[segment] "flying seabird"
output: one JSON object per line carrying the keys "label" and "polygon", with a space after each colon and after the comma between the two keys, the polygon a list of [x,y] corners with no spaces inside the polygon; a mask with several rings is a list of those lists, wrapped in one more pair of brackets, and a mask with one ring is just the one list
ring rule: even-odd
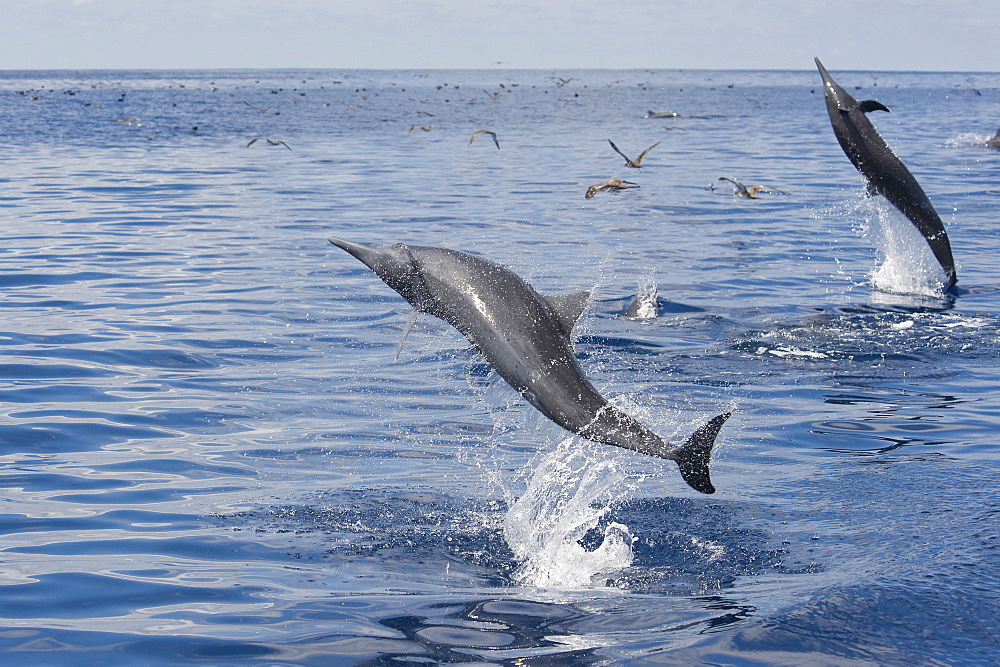
{"label": "flying seabird", "polygon": [[739,197],[753,199],[759,198],[756,193],[760,191],[773,192],[779,194],[788,194],[780,190],[764,185],[755,185],[748,187],[737,181],[727,177],[720,177],[718,181],[727,181],[733,184],[735,187],[734,195]]}
{"label": "flying seabird", "polygon": [[647,154],[661,142],[657,142],[647,148],[634,160],[629,159],[609,138],[609,142],[611,146],[618,154],[624,158],[628,167],[637,168],[641,168],[641,163]]}
{"label": "flying seabird", "polygon": [[471,145],[476,138],[481,135],[486,134],[491,136],[498,150],[500,147],[496,133],[490,130],[484,129],[473,133],[469,141],[468,145]]}
{"label": "flying seabird", "polygon": [[[255,106],[244,100],[243,99],[242,103],[251,108],[257,111],[262,114],[272,113],[270,108],[260,108]],[[279,115],[280,112],[274,111],[274,115]]]}
{"label": "flying seabird", "polygon": [[606,182],[592,185],[586,190],[585,199],[590,199],[597,193],[603,191],[616,191],[624,189],[638,188],[638,185],[622,179],[612,179]]}
{"label": "flying seabird", "polygon": [[279,140],[274,140],[263,137],[257,137],[248,142],[247,147],[251,146],[255,143],[259,141],[265,141],[268,145],[275,146],[282,145],[288,149],[291,150],[290,146],[283,141]]}

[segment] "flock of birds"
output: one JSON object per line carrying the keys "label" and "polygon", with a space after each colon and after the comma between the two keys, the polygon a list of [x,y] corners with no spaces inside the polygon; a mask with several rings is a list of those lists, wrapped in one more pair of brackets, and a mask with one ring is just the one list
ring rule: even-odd
{"label": "flock of birds", "polygon": [[[446,93],[445,102],[479,103],[485,100],[495,100],[514,91],[519,83],[499,83],[499,89],[491,91],[483,89],[484,98],[478,97],[463,99],[459,97],[457,84],[440,83],[433,90]],[[721,176],[706,188],[714,191],[718,183],[727,182],[733,186],[733,195],[745,199],[759,199],[761,194],[786,195],[784,190],[761,184],[747,185],[727,176]],[[307,92],[296,89],[275,88],[269,92],[288,98],[273,105],[262,106],[242,99],[237,101],[261,115],[280,115],[282,105],[300,102]],[[584,192],[584,199],[590,199],[603,192],[615,192],[639,188],[639,184],[624,178],[611,178],[605,181],[589,185]],[[662,142],[657,141],[632,158],[609,138],[610,148],[623,159],[626,167],[640,170],[646,157]],[[363,108],[380,95],[379,91],[356,88],[356,100],[344,107],[345,112],[355,108]],[[291,151],[292,147],[286,141],[265,136],[253,136],[246,144],[247,149],[255,146],[278,147]],[[469,147],[480,137],[487,135],[500,150],[500,139],[494,130],[483,128],[469,136]],[[42,88],[14,91],[32,100],[38,100],[58,90]],[[575,77],[561,77],[553,75],[549,77],[552,90],[562,89],[575,81]],[[660,111],[648,110],[644,117],[648,119],[676,118],[681,115],[673,111]],[[431,124],[412,124],[406,133],[429,132],[436,127]],[[1000,128],[993,137],[982,142],[984,146],[1000,150]],[[114,118],[114,122],[134,126],[144,125],[138,117]],[[126,100],[130,91],[122,87],[116,100],[120,103]],[[888,110],[876,103],[869,107],[862,107],[861,111]],[[81,94],[83,90],[67,89],[62,91],[65,95],[74,96]],[[432,116],[436,115],[424,109],[416,109],[413,114]],[[101,106],[101,102],[80,100],[86,106]],[[573,97],[560,97],[559,100],[570,101],[580,96],[578,91]],[[423,104],[431,101],[432,94],[418,101]],[[211,82],[212,92],[224,90]],[[238,86],[229,92],[230,96],[237,96]],[[101,88],[106,84],[92,83],[91,88]],[[610,88],[623,82],[613,81],[606,85]],[[198,125],[190,125],[190,131],[198,131]],[[186,84],[180,83],[175,86],[183,89]],[[146,140],[153,140],[153,136],[146,136]],[[974,93],[981,94],[977,89],[971,89]],[[428,77],[426,72],[417,76]],[[638,84],[644,88],[646,84]]]}
{"label": "flock of birds", "polygon": [[[788,194],[781,190],[764,185],[746,186],[737,180],[723,176],[717,180],[732,183],[734,196],[749,199],[759,199],[758,193]],[[641,187],[635,183],[622,178],[614,178],[591,185],[585,190],[584,198],[589,199],[602,192],[613,192]],[[640,169],[646,156],[662,142],[658,141],[646,148],[634,158],[630,158],[610,138],[608,142],[613,150],[623,158],[626,166],[635,169]],[[500,147],[499,137],[495,131],[483,128],[473,133],[468,142],[469,147],[481,136],[489,136],[499,151]],[[291,151],[291,148],[285,141],[259,136],[252,139],[246,144],[248,148],[259,142],[269,146],[282,146]],[[649,119],[679,118],[680,114],[674,111],[660,111],[648,110],[644,118]],[[366,93],[358,96],[359,102],[349,104],[344,108],[344,112],[359,108],[364,108],[364,103],[378,96],[378,93]],[[509,93],[516,84],[512,84],[510,88],[501,82],[500,90],[490,91],[482,90],[489,100],[496,100],[503,95]],[[436,127],[432,124],[411,124],[406,131],[408,135],[417,132],[429,132]],[[562,88],[574,81],[573,77],[566,78],[553,76],[552,80],[555,88]],[[248,102],[242,101],[246,105],[263,114],[272,113],[276,115],[281,112],[268,107],[264,108],[256,107]],[[414,113],[429,116],[435,115],[425,110],[417,109]],[[434,87],[438,90],[447,88],[450,84],[440,84]],[[612,81],[608,86],[618,85],[622,81]],[[715,182],[708,186],[709,190],[715,190]],[[1000,148],[1000,130],[996,142]],[[466,101],[473,103],[480,101],[474,98]],[[423,104],[429,100],[420,100]]]}
{"label": "flock of birds", "polygon": [[[782,190],[762,184],[747,185],[727,176],[721,176],[706,188],[713,191],[718,182],[729,182],[733,187],[733,195],[745,199],[759,199],[761,194],[788,194]],[[589,199],[603,192],[616,192],[640,187],[637,183],[621,178],[613,178],[587,186],[583,197]],[[657,141],[633,158],[620,149],[613,140],[609,139],[610,148],[623,159],[626,167],[641,170],[644,160],[661,142]],[[263,136],[253,136],[246,144],[247,149],[257,145],[281,147],[291,152],[292,148],[286,141]],[[299,101],[293,97],[277,105],[265,106],[255,105],[246,100],[238,100],[244,105],[262,115],[280,115],[281,104]],[[372,92],[360,87],[357,91],[357,101],[349,104],[344,108],[345,112],[355,108],[362,108],[370,101],[379,96],[379,92]],[[488,100],[495,100],[514,91],[518,83],[500,83],[498,91],[481,90]],[[59,92],[55,89],[40,88],[14,91],[32,100],[38,100],[50,93]],[[477,138],[485,135],[490,137],[495,147],[500,150],[500,142],[497,133],[490,129],[481,129],[472,134],[467,144],[471,146]],[[660,111],[648,110],[644,117],[648,119],[676,118],[681,115],[673,111]],[[575,77],[561,77],[553,75],[549,79],[554,89],[562,89],[574,81]],[[431,124],[415,124],[408,126],[407,135],[416,132],[430,132],[435,126]],[[995,135],[981,144],[987,147],[1000,150],[1000,128]],[[135,126],[143,125],[137,117],[114,118],[114,122]],[[435,90],[454,93],[459,89],[458,85],[443,83],[434,86]],[[307,94],[297,89],[290,91],[279,88],[270,91],[275,94],[291,92],[303,97]],[[130,91],[122,87],[116,102],[124,102]],[[61,90],[66,95],[75,96],[83,91],[76,89]],[[435,115],[421,108],[413,113],[429,116]],[[101,102],[81,101],[86,106],[101,106]],[[463,100],[470,104],[480,102],[483,98]],[[221,90],[213,81],[210,88],[213,92]],[[623,82],[613,81],[606,85],[610,88]],[[90,88],[99,88],[106,84],[92,83]],[[198,131],[198,125],[190,125],[192,131]],[[180,83],[175,87],[184,88],[186,84]],[[232,96],[237,94],[234,89],[228,93]],[[146,136],[146,140],[153,140],[153,136]],[[420,99],[421,104],[430,100]],[[974,93],[981,94],[978,90],[972,89]],[[574,98],[559,98],[568,101]],[[419,77],[429,76],[425,73]],[[867,112],[873,109],[862,109]]]}
{"label": "flock of birds", "polygon": [[[734,185],[734,195],[742,198],[753,199],[759,199],[757,192],[763,192],[775,194],[788,194],[781,190],[760,184],[747,187],[742,183],[731,178],[723,176],[719,177],[718,181],[726,181]],[[639,188],[639,184],[620,178],[615,178],[607,181],[591,185],[587,189],[584,195],[585,199],[590,199],[600,192]],[[610,138],[608,141],[612,149],[625,160],[625,165],[630,168],[641,169],[644,158],[662,142],[658,141],[644,150],[634,159],[628,157]],[[486,134],[491,136],[498,150],[500,147],[496,132],[487,129],[483,129],[474,133],[469,140],[469,146],[479,136]],[[645,118],[677,117],[678,113],[670,112],[657,113],[650,110]],[[707,189],[714,190],[715,182]],[[430,130],[429,125],[419,129]],[[418,126],[414,126],[410,128],[411,132]],[[1000,129],[997,136],[1000,137]]]}

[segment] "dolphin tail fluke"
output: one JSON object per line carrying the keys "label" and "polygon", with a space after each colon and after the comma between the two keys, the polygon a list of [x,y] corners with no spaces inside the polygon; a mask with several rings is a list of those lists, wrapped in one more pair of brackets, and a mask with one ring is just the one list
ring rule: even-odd
{"label": "dolphin tail fluke", "polygon": [[710,495],[716,491],[711,481],[708,466],[715,440],[721,428],[731,414],[727,412],[715,417],[692,434],[682,446],[675,452],[673,457],[678,464],[682,476],[685,482],[697,491]]}
{"label": "dolphin tail fluke", "polygon": [[947,284],[945,290],[946,292],[950,291],[954,291],[957,283],[957,273],[953,270],[947,273]]}

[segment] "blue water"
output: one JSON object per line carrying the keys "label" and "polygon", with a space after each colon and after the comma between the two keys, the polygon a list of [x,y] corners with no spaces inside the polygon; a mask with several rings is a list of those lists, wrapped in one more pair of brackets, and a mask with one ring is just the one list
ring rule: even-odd
{"label": "blue water", "polygon": [[[862,181],[832,136],[816,72],[603,71],[296,71],[0,72],[0,206],[5,242],[0,250],[0,650],[8,664],[770,664],[994,664],[1000,660],[1000,506],[996,493],[1000,412],[999,152],[980,146],[1000,124],[1000,74],[840,72],[826,59],[835,77],[859,99],[876,98],[893,110],[872,120],[928,192],[948,228],[958,266],[959,295],[936,294],[936,268],[906,220],[878,200],[865,200]],[[454,329],[422,315],[396,355],[410,307],[367,268],[325,240],[332,234],[359,242],[437,245],[478,253],[513,269],[544,294],[595,290],[575,335],[580,363],[603,394],[669,440],[680,440],[711,416],[732,409],[712,465],[717,494],[703,496],[684,485],[674,464],[569,437],[510,390]],[[660,316],[633,320],[618,315],[634,294],[654,288]],[[739,200],[720,175],[782,191]],[[588,185],[623,177],[641,187],[584,199]],[[626,167],[607,139],[632,157],[659,140],[638,171]],[[483,127],[497,132],[500,150],[485,135],[468,142]],[[678,112],[676,118],[646,119],[648,110]]]}

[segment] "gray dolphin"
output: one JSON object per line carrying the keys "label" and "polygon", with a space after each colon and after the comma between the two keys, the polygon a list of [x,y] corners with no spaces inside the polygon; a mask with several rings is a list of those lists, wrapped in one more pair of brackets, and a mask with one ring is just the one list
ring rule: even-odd
{"label": "gray dolphin", "polygon": [[328,241],[359,259],[417,309],[445,320],[467,337],[499,375],[539,411],[565,429],[587,439],[678,462],[683,479],[693,488],[704,493],[714,493],[708,466],[715,438],[730,413],[718,415],[693,433],[682,446],[667,444],[639,422],[607,402],[587,380],[575,356],[569,334],[590,298],[589,292],[544,298],[512,271],[480,257],[446,248],[396,245],[375,248],[333,237]]}
{"label": "gray dolphin", "polygon": [[986,141],[984,145],[991,148],[1000,149],[1000,128],[994,136],[994,137]]}
{"label": "gray dolphin", "polygon": [[639,292],[635,296],[621,313],[622,316],[631,319],[651,319],[655,318],[659,315],[660,307],[658,300],[656,286],[652,286]]}
{"label": "gray dolphin", "polygon": [[823,80],[826,105],[834,132],[843,150],[857,169],[866,179],[870,191],[884,196],[913,223],[925,238],[946,275],[948,290],[958,282],[949,239],[942,221],[916,179],[880,136],[865,114],[874,110],[889,111],[884,105],[872,100],[857,101],[833,80],[817,57],[815,61]]}

